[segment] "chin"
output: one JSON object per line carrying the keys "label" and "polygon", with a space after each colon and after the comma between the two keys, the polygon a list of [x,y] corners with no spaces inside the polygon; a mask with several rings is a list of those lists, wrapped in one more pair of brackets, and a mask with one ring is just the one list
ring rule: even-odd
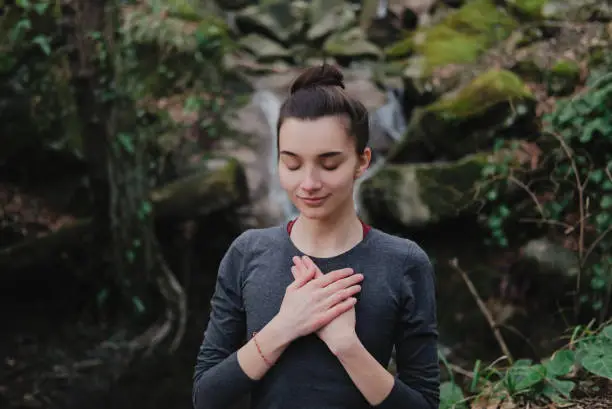
{"label": "chin", "polygon": [[330,212],[325,210],[326,209],[318,208],[306,208],[304,209],[297,209],[300,211],[300,215],[306,218],[314,220],[323,220],[327,219],[330,215]]}

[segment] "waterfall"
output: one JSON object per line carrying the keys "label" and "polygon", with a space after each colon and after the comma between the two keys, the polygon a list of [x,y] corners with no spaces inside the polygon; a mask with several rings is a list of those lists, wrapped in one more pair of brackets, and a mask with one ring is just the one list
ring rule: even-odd
{"label": "waterfall", "polygon": [[[268,197],[271,203],[280,204],[283,216],[286,220],[294,218],[298,215],[298,211],[288,197],[280,185],[277,173],[277,142],[276,126],[282,101],[275,93],[269,90],[258,90],[253,96],[253,103],[260,108],[266,120],[270,134],[267,163],[270,179]],[[401,104],[396,91],[389,89],[387,93],[387,101],[385,105],[370,113],[370,130],[378,132],[382,131],[395,141],[399,140],[405,132],[406,125]],[[361,208],[359,197],[360,185],[378,171],[385,164],[385,158],[381,155],[374,155],[374,159],[367,171],[356,183],[354,191],[354,201],[358,214]]]}
{"label": "waterfall", "polygon": [[270,134],[269,142],[270,144],[268,152],[267,167],[270,176],[268,197],[271,203],[279,203],[282,211],[283,217],[288,220],[297,217],[298,211],[288,197],[280,185],[277,173],[277,168],[278,164],[277,159],[278,155],[277,144],[277,136],[276,127],[282,102],[280,98],[274,93],[268,90],[258,90],[253,97],[254,104],[260,108],[266,120]]}

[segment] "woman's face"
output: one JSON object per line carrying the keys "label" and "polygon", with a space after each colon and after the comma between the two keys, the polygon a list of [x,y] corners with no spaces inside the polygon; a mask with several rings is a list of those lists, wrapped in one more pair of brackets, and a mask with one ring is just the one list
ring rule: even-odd
{"label": "woman's face", "polygon": [[303,216],[315,219],[325,219],[353,207],[353,189],[355,180],[363,174],[369,165],[371,152],[368,147],[361,156],[356,153],[354,139],[348,135],[342,119],[335,116],[327,116],[314,120],[304,120],[288,118],[284,121],[279,131],[279,170],[280,184]]}

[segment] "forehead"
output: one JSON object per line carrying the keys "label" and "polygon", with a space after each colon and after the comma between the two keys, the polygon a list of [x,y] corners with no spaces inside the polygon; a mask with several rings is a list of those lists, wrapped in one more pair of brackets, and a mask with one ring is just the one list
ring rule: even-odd
{"label": "forehead", "polygon": [[345,124],[342,118],[331,116],[327,116],[311,120],[305,119],[287,118],[283,123],[280,129],[279,136],[279,149],[289,151],[302,155],[318,154],[322,152],[335,151],[340,151],[349,149],[353,149],[352,140],[347,134]]}

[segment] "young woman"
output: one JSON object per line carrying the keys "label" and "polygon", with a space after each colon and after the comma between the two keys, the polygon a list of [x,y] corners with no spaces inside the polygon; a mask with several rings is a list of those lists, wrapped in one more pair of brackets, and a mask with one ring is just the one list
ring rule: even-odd
{"label": "young woman", "polygon": [[[296,79],[281,109],[278,123],[279,173],[281,184],[299,211],[298,218],[280,226],[246,231],[234,241],[221,262],[215,291],[211,301],[210,318],[197,359],[194,378],[193,402],[196,409],[212,408],[227,409],[250,392],[252,409],[355,409],[373,407],[388,409],[437,409],[439,401],[439,372],[435,291],[432,266],[426,253],[414,242],[387,234],[362,222],[356,213],[353,198],[354,183],[367,169],[371,156],[368,140],[368,115],[365,106],[345,94],[342,74],[331,65],[309,68]],[[397,378],[386,370],[394,345],[396,349]]]}

